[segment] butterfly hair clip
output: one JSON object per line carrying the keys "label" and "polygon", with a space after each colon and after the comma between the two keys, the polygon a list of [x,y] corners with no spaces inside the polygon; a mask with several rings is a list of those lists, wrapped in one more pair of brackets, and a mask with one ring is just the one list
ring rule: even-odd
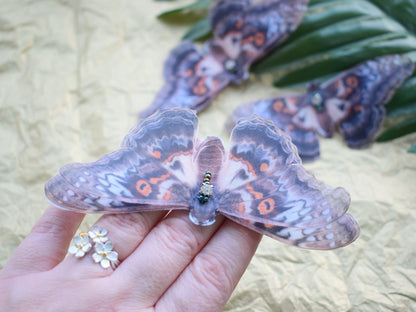
{"label": "butterfly hair clip", "polygon": [[411,76],[415,64],[405,55],[387,55],[370,60],[348,70],[321,84],[313,83],[308,86],[306,94],[289,94],[240,106],[233,113],[227,124],[228,130],[242,117],[256,114],[262,117],[271,119],[277,127],[289,134],[293,142],[297,146],[299,154],[305,162],[318,158],[320,154],[318,134],[324,137],[332,137],[337,127],[349,147],[354,148],[364,148],[373,142],[381,126],[385,116],[384,104],[388,102],[407,77]]}
{"label": "butterfly hair clip", "polygon": [[253,4],[248,0],[221,0],[210,10],[210,20],[214,38],[206,42],[202,52],[191,41],[183,41],[177,47],[173,49],[165,62],[163,75],[165,80],[165,84],[158,93],[150,107],[139,114],[141,118],[145,118],[159,109],[165,109],[173,107],[189,108],[198,112],[204,109],[221,90],[231,83],[238,84],[247,79],[249,75],[248,70],[250,65],[286,39],[298,26],[306,11],[309,0],[283,0],[265,1]]}
{"label": "butterfly hair clip", "polygon": [[228,152],[220,138],[211,135],[202,140],[197,139],[198,118],[193,111],[174,108],[158,112],[143,120],[124,138],[121,149],[104,156],[96,162],[69,164],[60,169],[59,174],[48,181],[45,187],[46,198],[54,205],[60,208],[83,213],[122,213],[178,209],[187,210],[191,221],[197,225],[208,226],[215,222],[216,216],[220,214],[250,229],[291,245],[311,249],[333,249],[347,245],[357,238],[360,230],[357,221],[346,212],[350,203],[350,196],[344,188],[329,188],[304,169],[295,147],[288,136],[277,128],[271,121],[254,116],[240,120],[232,132]]}

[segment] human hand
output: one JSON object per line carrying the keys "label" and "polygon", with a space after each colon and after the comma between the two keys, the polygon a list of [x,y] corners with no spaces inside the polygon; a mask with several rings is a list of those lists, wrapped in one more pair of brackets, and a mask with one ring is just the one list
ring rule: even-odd
{"label": "human hand", "polygon": [[105,215],[96,222],[97,227],[108,229],[108,236],[119,255],[120,265],[115,269],[104,269],[93,261],[90,251],[84,258],[65,257],[69,245],[84,215],[50,207],[18,248],[0,273],[0,304],[4,311],[179,311],[221,311],[250,261],[262,236],[220,216],[213,225],[206,227],[194,225],[189,219],[187,211],[173,211],[168,215],[162,211],[139,213]]}

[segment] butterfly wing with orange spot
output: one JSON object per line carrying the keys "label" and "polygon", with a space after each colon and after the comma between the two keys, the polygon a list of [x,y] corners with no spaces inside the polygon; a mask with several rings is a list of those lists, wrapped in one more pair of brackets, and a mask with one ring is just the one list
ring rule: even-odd
{"label": "butterfly wing with orange spot", "polygon": [[[355,221],[346,213],[350,203],[349,193],[343,188],[330,189],[303,168],[297,155],[295,147],[286,134],[279,130],[269,121],[253,116],[239,121],[232,133],[230,148],[230,156],[220,173],[219,181],[217,186],[221,192],[219,211],[229,218],[258,232],[300,247],[315,249],[330,249],[340,247],[353,241],[359,233],[359,228]],[[333,230],[325,232],[327,226]]]}
{"label": "butterfly wing with orange spot", "polygon": [[319,89],[325,101],[324,106],[325,112],[329,117],[325,123],[332,123],[337,126],[349,146],[353,148],[362,148],[372,143],[380,128],[385,116],[385,110],[383,105],[388,102],[407,77],[411,75],[415,66],[408,57],[403,55],[387,55],[370,60],[360,64],[351,69],[344,72],[325,83],[322,84]]}
{"label": "butterfly wing with orange spot", "polygon": [[153,115],[131,130],[124,140],[122,149],[104,156],[96,162],[83,164],[79,163],[70,164],[61,168],[59,175],[48,181],[45,187],[46,196],[54,205],[66,209],[87,213],[87,212],[114,213],[176,208],[181,209],[188,209],[191,191],[199,181],[195,181],[197,173],[192,163],[194,144],[197,127],[197,118],[193,112],[185,110],[174,109],[167,111],[162,111]]}
{"label": "butterfly wing with orange spot", "polygon": [[263,118],[271,119],[277,127],[289,135],[297,148],[299,154],[303,161],[310,161],[318,158],[320,154],[319,147],[319,139],[314,130],[301,127],[292,121],[299,107],[299,103],[303,100],[303,96],[299,94],[290,94],[266,100],[262,100],[239,106],[232,114],[227,123],[228,131],[237,123],[240,118],[249,116],[253,114],[257,115]]}
{"label": "butterfly wing with orange spot", "polygon": [[205,108],[221,89],[228,85],[229,81],[220,73],[223,73],[223,66],[209,53],[201,53],[197,47],[190,41],[184,41],[172,50],[165,63],[164,70],[165,83],[156,96],[153,103],[145,110],[140,113],[140,117],[144,118],[154,113],[155,111],[175,107],[192,109],[199,112]]}
{"label": "butterfly wing with orange spot", "polygon": [[279,1],[265,1],[253,4],[248,9],[244,21],[242,40],[242,53],[244,56],[244,61],[247,67],[260,58],[265,54],[285,40],[299,25],[307,9],[309,0],[283,0]]}

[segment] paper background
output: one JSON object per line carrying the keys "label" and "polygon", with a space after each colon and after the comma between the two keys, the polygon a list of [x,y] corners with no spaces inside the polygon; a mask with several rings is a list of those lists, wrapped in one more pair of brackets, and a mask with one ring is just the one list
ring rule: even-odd
{"label": "paper background", "polygon": [[[137,112],[150,104],[162,83],[162,64],[168,53],[179,41],[188,26],[164,24],[155,17],[158,13],[191,1],[161,2],[147,1],[47,1],[19,1],[7,0],[0,3],[0,267],[4,264],[47,207],[43,192],[43,184],[66,163],[77,161],[85,162],[95,160],[107,152],[117,149],[122,138],[135,123]],[[362,235],[354,244],[340,250],[324,252],[301,250],[264,238],[253,260],[226,307],[225,311],[372,311],[390,310],[401,311],[416,310],[416,156],[405,152],[416,137],[412,135],[384,144],[375,144],[369,149],[358,151],[348,149],[338,136],[329,140],[321,140],[322,159],[305,166],[329,186],[344,186],[350,191],[352,199],[350,212],[357,217],[362,228]],[[267,77],[251,77],[245,85],[228,87],[207,110],[200,114],[200,136],[217,135],[227,140],[227,134],[222,127],[229,113],[240,104],[278,94],[278,90],[272,88]],[[96,218],[89,215],[82,227],[87,228]]]}

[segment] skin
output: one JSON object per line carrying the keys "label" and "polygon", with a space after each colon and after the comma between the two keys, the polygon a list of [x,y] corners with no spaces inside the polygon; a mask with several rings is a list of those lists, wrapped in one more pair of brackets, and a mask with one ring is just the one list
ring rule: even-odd
{"label": "skin", "polygon": [[188,218],[188,211],[174,211],[167,215],[165,211],[111,215],[102,216],[95,225],[108,230],[108,236],[119,256],[120,264],[116,269],[104,269],[92,260],[92,250],[81,259],[71,256],[65,257],[68,247],[82,220],[84,215],[49,207],[41,218],[18,248],[0,273],[0,306],[6,311],[197,311],[222,311],[232,292],[248,265],[262,236],[218,215],[215,224],[206,227],[194,225]]}

